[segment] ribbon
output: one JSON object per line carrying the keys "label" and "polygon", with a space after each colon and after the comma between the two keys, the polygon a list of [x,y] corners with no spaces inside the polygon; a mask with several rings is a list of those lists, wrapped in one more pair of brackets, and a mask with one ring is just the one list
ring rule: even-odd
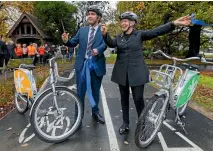
{"label": "ribbon", "polygon": [[208,24],[201,20],[195,19],[194,15],[195,17],[195,14],[192,14],[191,17],[191,23],[195,25],[208,26],[213,26],[213,24]]}
{"label": "ribbon", "polygon": [[80,85],[87,83],[86,84],[86,88],[89,100],[90,103],[93,108],[96,104],[94,99],[92,95],[91,84],[91,77],[90,72],[93,70],[97,69],[98,67],[95,62],[94,60],[95,58],[89,54],[92,52],[90,50],[88,53],[88,60],[87,58],[84,62],[83,70],[82,68],[81,74]]}

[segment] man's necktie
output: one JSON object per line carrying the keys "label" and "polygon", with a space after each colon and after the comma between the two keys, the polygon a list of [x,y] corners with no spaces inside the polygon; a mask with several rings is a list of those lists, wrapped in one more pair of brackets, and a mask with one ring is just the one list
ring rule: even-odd
{"label": "man's necktie", "polygon": [[92,44],[94,37],[94,33],[95,29],[93,28],[89,30],[92,30],[90,34],[88,43],[86,51],[86,52],[88,56],[88,53],[91,49],[92,48]]}

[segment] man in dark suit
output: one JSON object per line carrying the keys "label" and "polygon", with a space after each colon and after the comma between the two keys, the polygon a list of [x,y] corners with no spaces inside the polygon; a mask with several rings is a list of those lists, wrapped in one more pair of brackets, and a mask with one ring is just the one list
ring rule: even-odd
{"label": "man in dark suit", "polygon": [[102,13],[98,6],[94,5],[88,8],[87,13],[89,26],[84,27],[80,28],[76,35],[72,38],[68,40],[69,34],[65,33],[63,33],[62,38],[65,44],[69,47],[74,47],[78,45],[79,43],[79,48],[76,59],[75,66],[76,73],[77,91],[78,95],[80,98],[83,106],[82,106],[84,111],[84,100],[86,91],[88,87],[87,88],[86,82],[82,83],[82,77],[81,79],[85,61],[92,56],[93,59],[96,66],[97,67],[90,71],[91,86],[92,92],[92,96],[96,105],[92,107],[92,116],[94,120],[102,124],[106,123],[105,122],[104,118],[100,115],[99,110],[98,103],[99,105],[99,96],[102,79],[106,72],[105,57],[103,52],[105,51],[107,47],[106,46],[103,39],[100,28],[99,23],[101,19],[102,15]]}

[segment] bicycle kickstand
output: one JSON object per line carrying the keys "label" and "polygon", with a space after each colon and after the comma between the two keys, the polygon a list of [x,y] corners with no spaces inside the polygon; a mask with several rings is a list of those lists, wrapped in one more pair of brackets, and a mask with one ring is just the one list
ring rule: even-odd
{"label": "bicycle kickstand", "polygon": [[178,116],[180,115],[176,115],[176,120],[175,121],[177,124],[178,125],[182,128],[186,135],[188,135],[188,134],[185,128],[185,123],[181,121],[180,117]]}

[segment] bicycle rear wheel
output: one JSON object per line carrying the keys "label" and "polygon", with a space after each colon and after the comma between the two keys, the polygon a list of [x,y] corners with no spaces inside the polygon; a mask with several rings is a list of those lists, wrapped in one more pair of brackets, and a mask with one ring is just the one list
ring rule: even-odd
{"label": "bicycle rear wheel", "polygon": [[[53,93],[52,89],[49,89],[44,92],[40,97],[38,97],[32,109],[31,118],[31,124],[34,130],[36,136],[42,140],[49,143],[59,143],[64,141],[73,135],[77,129],[80,125],[82,118],[82,105],[79,99],[75,93],[71,90],[65,87],[55,87],[57,93],[56,97],[59,110],[57,110],[55,104],[53,100]],[[78,114],[76,115],[75,116],[76,109]]]}
{"label": "bicycle rear wheel", "polygon": [[166,107],[164,107],[165,99],[165,95],[160,95],[162,96],[153,96],[141,114],[138,123],[136,127],[135,136],[135,142],[138,148],[142,148],[146,147],[152,142],[160,128],[163,120],[165,116],[165,111]]}
{"label": "bicycle rear wheel", "polygon": [[15,90],[14,97],[14,101],[16,108],[18,112],[18,113],[23,114],[26,112],[27,112],[28,108],[28,97],[25,95],[21,95],[23,94],[17,93]]}

